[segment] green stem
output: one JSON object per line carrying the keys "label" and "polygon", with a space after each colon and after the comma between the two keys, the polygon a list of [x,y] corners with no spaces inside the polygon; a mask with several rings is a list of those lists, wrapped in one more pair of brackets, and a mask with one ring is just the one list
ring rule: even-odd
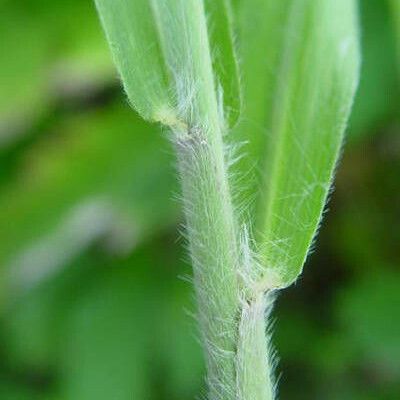
{"label": "green stem", "polygon": [[[182,16],[179,22],[179,34],[172,38],[161,35],[166,39],[164,50],[177,86],[180,90],[178,110],[183,110],[177,118],[184,123],[174,127],[174,140],[177,153],[179,171],[181,179],[186,218],[187,232],[194,272],[194,281],[197,294],[199,319],[207,361],[209,396],[211,400],[236,400],[236,369],[235,360],[237,340],[237,321],[239,310],[238,265],[239,260],[235,221],[228,180],[223,141],[223,125],[219,111],[211,59],[204,9],[200,1],[186,0],[175,3],[176,10],[171,10],[171,3],[163,10],[161,1],[157,3],[160,26],[165,27],[171,32],[171,24],[164,20],[170,14]],[[167,43],[173,44],[174,48],[166,47]],[[178,53],[181,60],[175,59]]]}
{"label": "green stem", "polygon": [[262,292],[253,299],[243,305],[242,310],[239,328],[239,337],[237,354],[238,400],[274,400],[275,387],[273,377],[273,355],[270,348],[269,339],[266,335],[267,328],[266,324],[267,316],[270,312],[272,307],[272,301],[270,295],[265,296]]}
{"label": "green stem", "polygon": [[197,294],[199,318],[207,359],[210,399],[233,400],[236,377],[235,362],[237,327],[237,318],[239,307],[238,284],[236,275],[238,259],[236,249],[236,241],[230,203],[230,198],[223,166],[217,163],[218,156],[201,130],[196,129],[176,141],[186,216],[187,231],[194,274],[194,281]]}
{"label": "green stem", "polygon": [[270,358],[269,344],[266,335],[266,310],[271,309],[271,303],[261,290],[246,288],[246,285],[238,283],[239,271],[246,270],[247,261],[237,249],[237,240],[229,192],[224,165],[218,165],[216,155],[202,131],[196,128],[179,137],[176,141],[186,214],[188,236],[194,271],[194,280],[197,293],[200,322],[208,364],[208,381],[211,400],[272,400],[274,396],[274,388]]}
{"label": "green stem", "polygon": [[[179,0],[172,3],[165,0],[157,0],[152,3],[162,40],[164,53],[177,89],[177,115],[173,118],[160,118],[164,123],[168,119],[175,122],[170,124],[173,131],[185,208],[187,232],[194,273],[194,280],[197,296],[199,320],[207,362],[207,377],[210,400],[271,400],[263,394],[270,391],[261,386],[268,383],[264,378],[255,379],[260,382],[250,392],[247,387],[254,384],[238,374],[244,364],[254,376],[269,376],[266,351],[255,353],[251,350],[239,351],[239,346],[253,345],[253,333],[241,339],[241,332],[254,332],[250,319],[243,318],[242,301],[245,295],[245,288],[240,278],[243,263],[240,245],[239,232],[232,203],[223,140],[224,121],[221,116],[213,70],[205,14],[202,0]],[[265,339],[264,324],[264,313],[260,312],[259,323],[255,331]],[[241,381],[245,381],[243,395],[239,397]],[[259,390],[257,397],[250,397]],[[259,309],[259,302],[254,305]]]}

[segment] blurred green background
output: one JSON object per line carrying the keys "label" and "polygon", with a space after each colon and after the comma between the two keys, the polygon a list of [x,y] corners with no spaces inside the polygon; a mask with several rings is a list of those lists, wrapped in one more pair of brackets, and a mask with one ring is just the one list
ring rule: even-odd
{"label": "blurred green background", "polygon": [[[204,394],[204,366],[193,314],[195,307],[190,284],[180,277],[191,276],[180,232],[182,220],[172,152],[165,135],[158,127],[144,123],[129,108],[118,81],[91,1],[79,0],[1,0],[0,9],[0,399],[9,400],[187,400]],[[363,62],[361,83],[334,192],[316,247],[299,282],[279,296],[275,310],[274,341],[279,355],[280,399],[400,400],[400,187],[400,87],[400,25],[399,0],[362,0],[361,7]]]}

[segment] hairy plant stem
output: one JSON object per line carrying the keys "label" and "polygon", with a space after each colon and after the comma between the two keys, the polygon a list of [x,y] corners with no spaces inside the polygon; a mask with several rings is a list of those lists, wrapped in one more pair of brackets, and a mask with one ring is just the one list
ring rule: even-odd
{"label": "hairy plant stem", "polygon": [[267,318],[272,310],[273,296],[271,293],[257,293],[253,299],[243,304],[241,311],[241,317],[239,327],[237,358],[237,368],[238,400],[270,400],[274,399],[275,387],[273,376],[273,356],[269,342],[269,337],[266,336],[267,328]]}
{"label": "hairy plant stem", "polygon": [[235,358],[237,342],[237,322],[239,310],[239,292],[237,274],[238,262],[237,241],[229,192],[223,163],[219,162],[220,156],[201,130],[196,129],[177,140],[178,158],[186,216],[187,232],[194,273],[194,281],[197,295],[199,319],[207,361],[210,399],[230,400],[235,398],[236,374]]}
{"label": "hairy plant stem", "polygon": [[[247,371],[251,368],[253,376],[269,376],[265,349],[239,350],[240,345],[246,346],[265,342],[264,313],[258,303],[257,328],[246,327],[254,323],[256,317],[251,306],[248,320],[247,313],[243,314],[244,295],[245,291],[241,277],[242,261],[240,238],[230,191],[223,138],[225,128],[218,98],[208,37],[207,23],[202,1],[184,0],[166,4],[164,0],[158,0],[154,8],[163,41],[163,50],[177,89],[177,114],[170,125],[177,154],[179,174],[181,178],[183,198],[186,217],[186,227],[194,273],[194,283],[197,296],[199,320],[207,364],[207,378],[210,400],[270,400],[271,397],[250,393],[247,387],[254,384],[249,381]],[[171,36],[175,21],[170,15],[180,16],[179,35]],[[242,381],[238,373],[246,370],[246,390],[239,389]],[[264,340],[253,340],[254,336],[262,333]],[[256,357],[260,358],[254,366],[257,370],[253,370],[252,364]],[[260,383],[255,389],[265,393]],[[265,383],[265,379],[257,378],[255,382]],[[240,338],[241,331],[248,336]],[[160,120],[167,120],[161,116]]]}
{"label": "hairy plant stem", "polygon": [[192,66],[193,80],[198,83],[195,95],[191,104],[193,120],[185,129],[175,128],[174,139],[182,188],[190,253],[194,272],[194,282],[197,296],[199,320],[207,362],[207,378],[210,400],[272,400],[272,386],[270,382],[270,367],[267,360],[267,343],[265,333],[265,304],[263,292],[248,303],[245,298],[248,292],[241,275],[250,266],[244,266],[239,231],[231,198],[223,139],[223,125],[218,109],[217,97],[208,50],[205,54],[199,54],[198,64]]}
{"label": "hairy plant stem", "polygon": [[[215,149],[222,151],[222,146],[210,146],[210,139],[199,129],[193,129],[185,133],[179,133],[175,142],[178,156],[178,164],[181,178],[190,252],[194,271],[194,281],[197,294],[199,319],[207,359],[209,394],[211,400],[273,400],[273,386],[271,382],[271,367],[268,362],[268,345],[266,337],[265,309],[271,305],[263,292],[252,294],[245,290],[243,281],[239,277],[243,260],[240,253],[237,232],[224,163],[218,163],[219,158]],[[251,300],[244,299],[245,293],[251,295]]]}

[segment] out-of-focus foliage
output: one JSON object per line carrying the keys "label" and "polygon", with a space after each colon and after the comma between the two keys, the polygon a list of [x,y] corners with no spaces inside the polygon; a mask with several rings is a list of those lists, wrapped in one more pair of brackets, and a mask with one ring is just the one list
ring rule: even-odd
{"label": "out-of-focus foliage", "polygon": [[113,70],[109,60],[108,52],[101,36],[101,30],[93,14],[93,7],[90,3],[77,0],[60,0],[52,2],[45,0],[3,0],[1,4],[0,23],[1,48],[0,55],[1,72],[0,127],[0,143],[13,140],[13,136],[29,131],[29,123],[51,107],[51,100],[77,92],[84,94],[103,84],[112,77]]}
{"label": "out-of-focus foliage", "polygon": [[[1,243],[0,262],[10,265],[12,280],[19,279],[14,285],[29,284],[32,269],[38,268],[36,273],[47,274],[46,269],[54,268],[76,255],[87,245],[101,236],[106,236],[110,246],[119,251],[141,241],[156,229],[160,229],[176,219],[175,205],[170,196],[174,186],[171,162],[161,136],[156,134],[131,114],[128,108],[110,106],[105,110],[88,112],[83,115],[66,117],[57,127],[57,137],[50,137],[47,143],[38,143],[30,147],[33,152],[20,168],[19,174],[6,188],[0,197],[0,218],[4,223],[6,231]],[[149,134],[138,137],[131,133],[136,130]],[[159,185],[153,186],[153,181],[159,181]]]}
{"label": "out-of-focus foliage", "polygon": [[[203,364],[194,321],[184,310],[194,310],[190,285],[177,277],[191,273],[184,260],[178,233],[180,218],[173,162],[164,133],[140,120],[129,108],[121,93],[92,3],[78,0],[3,0],[0,5],[0,258],[1,273],[0,366],[0,398],[8,400],[95,400],[110,399],[186,400],[202,393]],[[400,394],[399,333],[398,307],[400,303],[399,240],[400,193],[397,180],[400,173],[399,77],[395,16],[390,1],[364,0],[360,2],[363,50],[361,83],[344,156],[327,220],[319,238],[319,246],[299,284],[280,297],[276,310],[275,339],[282,363],[281,398],[298,400],[317,398],[332,400],[397,400]]]}
{"label": "out-of-focus foliage", "polygon": [[363,26],[362,32],[363,48],[363,61],[360,84],[353,113],[349,140],[362,140],[362,137],[383,127],[388,119],[394,118],[398,113],[399,107],[398,74],[396,68],[396,36],[394,35],[393,20],[394,15],[387,3],[380,0],[360,1]]}
{"label": "out-of-focus foliage", "polygon": [[399,63],[400,63],[400,2],[397,0],[389,0],[391,4],[391,8],[393,24],[395,25],[396,33],[397,47]]}

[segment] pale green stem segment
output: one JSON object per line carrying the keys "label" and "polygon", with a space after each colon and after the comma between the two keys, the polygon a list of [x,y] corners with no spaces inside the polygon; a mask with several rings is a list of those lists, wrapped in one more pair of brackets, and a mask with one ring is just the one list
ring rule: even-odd
{"label": "pale green stem segment", "polygon": [[239,330],[239,336],[237,357],[238,391],[238,400],[274,400],[275,386],[273,376],[273,356],[269,344],[269,338],[266,337],[266,327],[267,313],[271,312],[272,302],[270,296],[263,293],[258,293],[252,300],[244,303],[242,309]]}

